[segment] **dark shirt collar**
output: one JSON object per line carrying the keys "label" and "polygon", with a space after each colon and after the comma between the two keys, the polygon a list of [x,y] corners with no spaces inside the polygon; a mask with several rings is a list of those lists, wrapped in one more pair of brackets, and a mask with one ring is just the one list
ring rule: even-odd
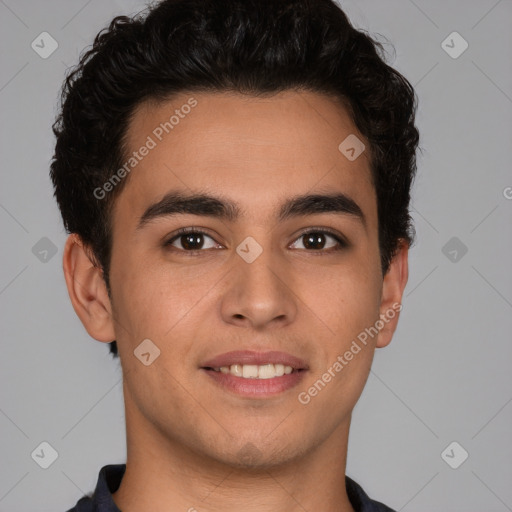
{"label": "dark shirt collar", "polygon": [[[111,494],[117,491],[120,485],[121,481],[126,469],[126,464],[118,464],[116,465],[106,465],[100,470],[96,488],[94,494],[90,497],[86,496],[80,499],[75,507],[66,512],[121,512],[116,505]],[[348,498],[356,512],[394,512],[392,509],[379,502],[371,500],[361,487],[346,475],[345,479]]]}

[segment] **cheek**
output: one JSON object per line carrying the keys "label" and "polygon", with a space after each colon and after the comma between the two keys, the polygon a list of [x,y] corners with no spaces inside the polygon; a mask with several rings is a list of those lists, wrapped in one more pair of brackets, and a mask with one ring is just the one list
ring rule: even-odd
{"label": "cheek", "polygon": [[[114,310],[117,318],[135,344],[146,338],[163,341],[172,337],[179,323],[194,307],[200,298],[205,296],[214,282],[211,273],[205,274],[191,268],[185,271],[179,271],[175,266],[160,262],[152,262],[147,258],[138,258],[133,255],[116,261],[112,260],[117,266],[111,265],[114,270],[111,275],[111,283],[114,300]],[[120,331],[121,336],[127,336],[126,332]]]}
{"label": "cheek", "polygon": [[[357,401],[365,385],[372,363],[376,339],[376,331],[371,329],[379,318],[380,292],[380,274],[365,267],[354,265],[348,265],[336,272],[329,270],[329,276],[317,273],[316,288],[309,284],[309,300],[316,305],[310,308],[324,321],[317,323],[322,326],[321,342],[316,353],[318,358],[314,370],[303,387],[299,400],[301,404],[309,404],[313,413],[325,419],[325,410],[332,410],[332,416],[328,421],[334,424],[349,413]],[[332,404],[336,404],[334,412]]]}
{"label": "cheek", "polygon": [[307,311],[329,338],[335,339],[337,344],[343,344],[343,340],[356,335],[360,330],[372,325],[379,318],[379,310],[381,290],[381,280],[378,273],[373,269],[376,265],[366,265],[355,255],[346,259],[342,264],[334,266],[304,266],[295,273],[298,277],[296,282],[298,294]]}

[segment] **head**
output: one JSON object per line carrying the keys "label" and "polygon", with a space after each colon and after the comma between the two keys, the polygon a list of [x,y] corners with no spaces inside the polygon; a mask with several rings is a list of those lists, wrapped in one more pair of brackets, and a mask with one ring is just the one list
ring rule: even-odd
{"label": "head", "polygon": [[[219,353],[254,341],[254,350],[268,348],[279,339],[277,350],[291,351],[294,347],[318,376],[344,352],[363,329],[371,327],[400,298],[407,279],[407,250],[415,236],[409,213],[410,190],[416,168],[418,132],[414,124],[416,97],[407,79],[385,63],[382,45],[354,27],[332,0],[277,0],[269,3],[253,0],[169,0],[157,4],[142,16],[116,18],[98,36],[64,83],[61,109],[53,128],[58,141],[50,171],[69,240],[64,269],[83,267],[81,272],[66,278],[75,309],[92,337],[110,343],[111,352],[120,356],[135,380],[139,370],[133,352],[143,339],[151,339],[161,349],[160,365],[182,360],[191,365],[181,376],[187,382],[190,368]],[[343,216],[319,208],[313,214],[315,199],[301,203],[316,225],[326,225],[343,239],[343,250],[325,256],[301,255],[289,248],[293,233],[296,240],[307,216],[280,217],[278,210],[290,196],[344,194]],[[352,382],[348,371],[316,400],[319,411],[345,385],[350,398],[342,412],[321,428],[298,416],[307,430],[325,433],[350,413],[368,375],[372,352],[351,362]],[[226,210],[237,215],[193,217],[184,206],[176,207],[179,216],[158,215],[183,203],[178,194],[164,198],[169,191],[198,196],[200,192],[236,204]],[[208,256],[193,257],[170,251],[176,244],[176,228],[188,225],[201,226],[211,241]],[[247,236],[255,240],[263,251],[252,263],[243,260],[235,249]],[[365,148],[355,160],[348,159],[338,145],[354,134]],[[398,318],[398,311],[369,345],[384,346],[390,341]],[[198,200],[207,216],[222,209],[217,201]],[[156,390],[159,377],[152,375],[149,381]],[[199,443],[208,444],[205,428]],[[200,390],[191,378],[188,389]],[[153,417],[164,429],[167,420]],[[177,400],[175,414],[186,404]]]}

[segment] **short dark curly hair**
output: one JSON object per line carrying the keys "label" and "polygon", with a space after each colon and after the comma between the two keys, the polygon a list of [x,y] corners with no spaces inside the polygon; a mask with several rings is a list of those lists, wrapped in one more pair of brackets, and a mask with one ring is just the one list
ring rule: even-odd
{"label": "short dark curly hair", "polygon": [[[410,189],[416,170],[416,151],[420,135],[414,124],[417,100],[413,87],[401,74],[386,63],[383,45],[363,31],[354,28],[343,11],[332,0],[165,0],[132,17],[119,16],[98,33],[91,48],[83,53],[77,66],[69,72],[62,87],[60,111],[53,126],[56,143],[50,174],[67,233],[77,233],[92,252],[110,293],[109,267],[112,242],[111,213],[114,202],[127,180],[123,180],[101,201],[92,192],[103,185],[124,162],[124,138],[134,109],[143,101],[149,99],[163,100],[179,92],[206,91],[231,91],[258,96],[293,89],[333,95],[346,105],[358,130],[368,140],[372,175],[377,197],[379,240],[382,274],[386,273],[392,258],[401,243],[413,244],[414,230],[409,213]],[[111,353],[117,357],[117,346],[115,340],[109,344]]]}

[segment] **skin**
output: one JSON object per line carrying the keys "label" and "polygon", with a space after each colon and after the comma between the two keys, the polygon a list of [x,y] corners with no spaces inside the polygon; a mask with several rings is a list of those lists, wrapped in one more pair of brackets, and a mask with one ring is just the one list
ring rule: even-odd
{"label": "skin", "polygon": [[[139,148],[156,127],[193,95],[199,104],[135,167],[116,201],[113,216],[113,244],[110,279],[113,299],[109,299],[100,270],[94,265],[90,250],[73,233],[65,243],[64,268],[70,298],[77,313],[91,337],[103,342],[117,340],[122,367],[127,433],[127,471],[113,499],[122,511],[284,511],[319,510],[353,512],[344,484],[348,437],[352,411],[366,383],[375,349],[388,345],[397,326],[398,312],[306,406],[298,401],[298,393],[309,389],[348,348],[356,337],[400,301],[408,278],[407,245],[402,244],[385,276],[381,274],[376,196],[371,180],[368,145],[341,103],[330,97],[311,92],[286,91],[266,99],[225,93],[184,93],[162,103],[146,102],[138,107],[126,134],[129,151]],[[286,351],[307,361],[309,369],[300,385],[268,399],[246,399],[220,389],[199,367],[213,356],[237,349]],[[239,204],[245,214],[235,222],[186,214],[155,219],[138,231],[137,224],[145,209],[173,189],[221,194]],[[290,196],[315,192],[341,192],[353,198],[365,215],[365,225],[355,215],[323,213],[276,222],[279,206]],[[194,226],[208,232],[198,257],[186,252],[183,238],[174,241],[174,252],[164,244],[178,228]],[[325,249],[308,246],[301,233],[311,227],[329,228],[349,240],[349,246],[335,252],[327,252],[337,242],[326,234]],[[356,134],[368,149],[352,163],[338,150],[338,145],[350,134]],[[160,348],[160,356],[147,367],[132,352],[147,337]],[[237,254],[236,247],[250,235],[264,250],[250,265]]]}

